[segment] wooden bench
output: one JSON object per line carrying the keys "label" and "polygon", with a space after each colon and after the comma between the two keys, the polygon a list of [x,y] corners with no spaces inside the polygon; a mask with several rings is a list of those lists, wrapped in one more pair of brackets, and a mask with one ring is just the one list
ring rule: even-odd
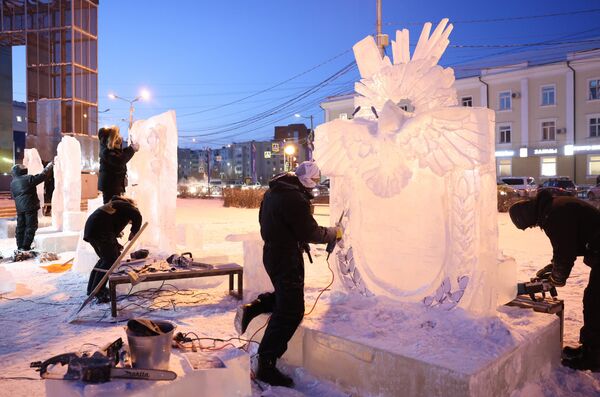
{"label": "wooden bench", "polygon": [[[234,263],[228,264],[218,264],[209,269],[200,269],[196,268],[188,269],[179,269],[174,271],[150,272],[146,272],[141,275],[139,282],[162,281],[169,280],[229,275],[229,294],[240,300],[243,298],[243,267]],[[111,313],[112,317],[117,317],[117,305],[116,286],[119,284],[131,284],[131,280],[129,276],[125,274],[111,274],[109,277],[109,288],[111,304]],[[234,276],[237,275],[237,293],[234,288]]]}

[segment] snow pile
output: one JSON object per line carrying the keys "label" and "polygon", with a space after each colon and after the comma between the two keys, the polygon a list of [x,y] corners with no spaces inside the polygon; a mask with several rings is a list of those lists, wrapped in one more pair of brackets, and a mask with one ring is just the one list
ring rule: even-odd
{"label": "snow pile", "polygon": [[412,58],[409,51],[409,34],[407,30],[399,31],[393,44],[394,63],[386,56],[381,56],[373,38],[369,36],[353,47],[362,79],[355,86],[358,95],[355,105],[359,110],[353,120],[334,120],[316,128],[314,156],[324,175],[331,177],[332,215],[336,218],[343,213],[342,224],[345,228],[343,247],[337,253],[338,288],[358,292],[365,296],[378,295],[405,302],[423,302],[426,306],[447,309],[457,306],[478,316],[493,315],[497,306],[511,300],[516,294],[516,266],[512,260],[498,260],[496,212],[496,183],[494,149],[494,112],[488,109],[457,107],[453,70],[436,65],[447,46],[452,26],[444,18],[430,36],[431,23],[425,24]]}

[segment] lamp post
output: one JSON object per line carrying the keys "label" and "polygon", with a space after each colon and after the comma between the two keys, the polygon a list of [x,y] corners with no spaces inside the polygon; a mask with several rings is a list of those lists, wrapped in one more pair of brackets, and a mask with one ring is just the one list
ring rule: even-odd
{"label": "lamp post", "polygon": [[134,103],[140,100],[147,100],[151,97],[149,92],[150,91],[143,89],[138,96],[131,100],[117,95],[113,93],[111,93],[107,96],[111,99],[117,99],[122,100],[130,104],[129,111],[129,116],[128,131],[130,131],[133,123]]}
{"label": "lamp post", "polygon": [[[290,171],[291,169],[291,160],[293,155],[295,154],[296,150],[295,146],[293,144],[289,144],[284,147],[284,162],[286,166],[286,170],[284,171]],[[287,155],[287,161],[285,155]]]}
{"label": "lamp post", "polygon": [[307,148],[308,160],[312,160],[312,151],[314,136],[313,115],[307,116],[302,116],[301,114],[297,113],[294,116],[297,118],[301,118],[310,119],[310,132],[307,138]]}

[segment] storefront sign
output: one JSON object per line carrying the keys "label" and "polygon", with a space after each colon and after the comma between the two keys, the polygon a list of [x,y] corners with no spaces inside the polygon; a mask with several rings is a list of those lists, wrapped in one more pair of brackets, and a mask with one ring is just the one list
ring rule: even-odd
{"label": "storefront sign", "polygon": [[545,148],[541,149],[534,149],[534,155],[539,155],[556,154],[558,153],[558,149],[554,148]]}
{"label": "storefront sign", "polygon": [[273,156],[272,155],[271,151],[264,151],[264,157],[265,159],[269,159]]}
{"label": "storefront sign", "polygon": [[600,151],[600,145],[576,145],[578,146],[573,146],[573,151],[576,152],[581,151],[585,152],[590,151]]}
{"label": "storefront sign", "polygon": [[510,157],[514,156],[514,151],[510,150],[499,150],[501,151],[496,151],[495,154],[496,157]]}

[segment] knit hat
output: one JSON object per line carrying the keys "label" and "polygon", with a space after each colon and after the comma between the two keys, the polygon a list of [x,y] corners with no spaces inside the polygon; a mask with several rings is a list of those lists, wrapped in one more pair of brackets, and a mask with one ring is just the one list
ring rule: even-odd
{"label": "knit hat", "polygon": [[314,188],[317,183],[312,179],[318,179],[320,176],[320,171],[318,167],[315,162],[311,161],[304,161],[296,168],[295,173],[298,178],[303,185],[308,188]]}
{"label": "knit hat", "polygon": [[531,200],[521,200],[512,205],[509,209],[509,214],[512,221],[516,227],[522,230],[535,226],[537,222],[536,210],[535,201]]}

